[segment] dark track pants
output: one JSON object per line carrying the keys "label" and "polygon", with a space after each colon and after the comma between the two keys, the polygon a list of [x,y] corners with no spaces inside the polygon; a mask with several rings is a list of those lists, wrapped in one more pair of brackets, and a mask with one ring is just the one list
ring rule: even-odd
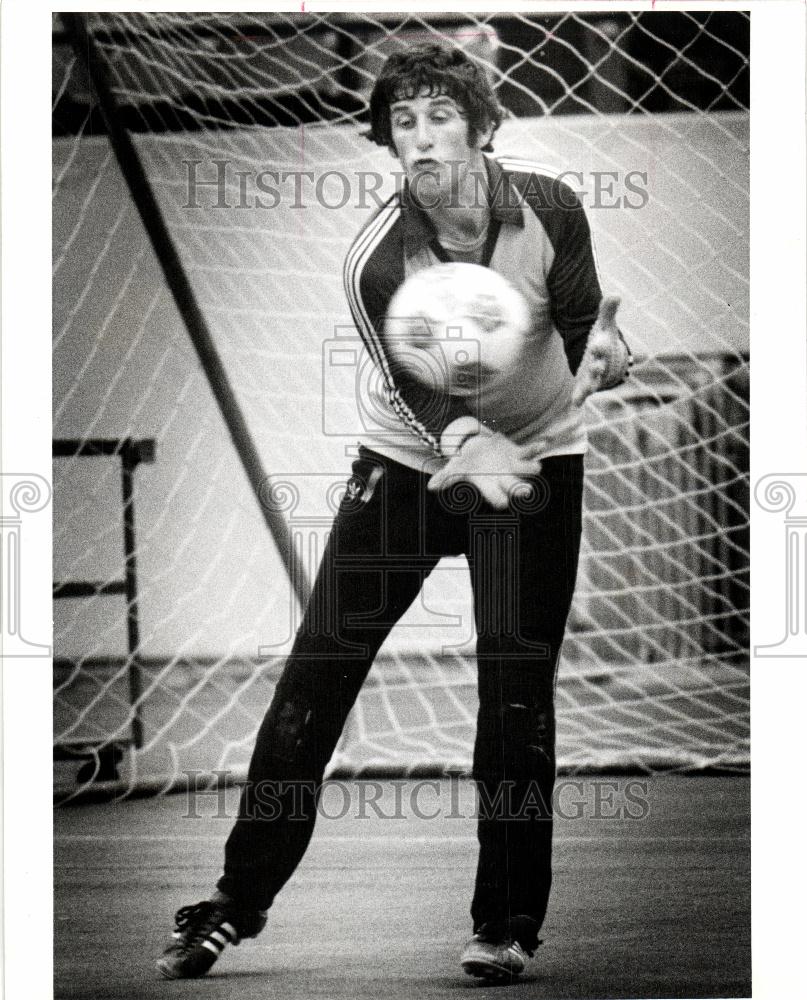
{"label": "dark track pants", "polygon": [[552,793],[555,775],[554,685],[557,660],[575,583],[580,540],[583,460],[579,455],[548,458],[533,483],[532,497],[512,502],[510,511],[495,511],[466,483],[434,495],[425,489],[427,476],[362,448],[346,495],[336,517],[306,613],[257,738],[236,821],[226,845],[224,873],[217,887],[244,905],[266,910],[299,863],[312,836],[322,776],[376,653],[391,630],[416,597],[425,578],[443,555],[467,555],[471,574],[477,634],[479,709],[472,772],[477,786],[479,859],[471,912],[475,931],[484,924],[502,925],[530,948],[544,919],[551,883]]}

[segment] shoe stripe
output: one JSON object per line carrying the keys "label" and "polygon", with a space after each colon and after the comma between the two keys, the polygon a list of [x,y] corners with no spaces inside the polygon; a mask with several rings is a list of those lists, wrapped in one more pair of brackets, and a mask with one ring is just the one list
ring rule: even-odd
{"label": "shoe stripe", "polygon": [[219,926],[219,930],[226,933],[230,941],[234,943],[238,940],[238,934],[234,926],[228,922],[224,921]]}
{"label": "shoe stripe", "polygon": [[218,930],[213,930],[208,936],[209,939],[218,943],[222,949],[233,940],[228,936],[219,932]]}
{"label": "shoe stripe", "polygon": [[220,955],[223,950],[223,946],[218,945],[218,944],[207,939],[206,939],[201,942],[201,946],[206,948],[210,951],[217,957]]}

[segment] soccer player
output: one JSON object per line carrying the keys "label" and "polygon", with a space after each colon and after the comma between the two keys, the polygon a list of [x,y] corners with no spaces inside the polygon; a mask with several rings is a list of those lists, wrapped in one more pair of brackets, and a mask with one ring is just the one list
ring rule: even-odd
{"label": "soccer player", "polygon": [[[476,976],[511,977],[521,973],[537,944],[551,886],[552,788],[555,776],[554,677],[577,572],[586,438],[580,405],[591,392],[618,384],[626,377],[631,356],[613,319],[617,300],[603,300],[585,214],[573,190],[526,162],[487,156],[503,115],[483,71],[458,48],[428,44],[390,55],[372,90],[370,138],[399,159],[406,182],[359,233],[347,255],[344,272],[347,302],[384,386],[344,494],[299,632],[257,737],[236,821],[226,844],[223,873],[209,900],[178,910],[174,938],[157,965],[163,977],[182,978],[204,975],[227,944],[257,935],[266,923],[266,912],[299,863],[312,836],[322,776],[376,653],[443,555],[467,555],[475,606],[479,705],[472,774],[478,789],[478,866],[471,908],[472,935],[460,957],[463,970]],[[506,391],[488,392],[482,378],[473,400],[422,385],[393,363],[384,338],[384,318],[392,295],[409,274],[444,260],[494,267],[525,295],[533,324]]]}

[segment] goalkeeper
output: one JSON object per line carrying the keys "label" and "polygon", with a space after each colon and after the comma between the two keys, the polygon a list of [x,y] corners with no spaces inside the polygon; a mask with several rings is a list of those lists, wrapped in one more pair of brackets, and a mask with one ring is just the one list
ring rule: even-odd
{"label": "goalkeeper", "polygon": [[[389,56],[371,93],[369,137],[399,160],[407,181],[363,228],[346,256],[344,275],[350,311],[383,383],[327,546],[304,619],[257,738],[236,822],[226,844],[223,874],[209,900],[179,910],[173,939],[157,966],[166,978],[196,977],[207,972],[226,945],[260,933],[273,900],[299,864],[312,835],[323,773],[376,653],[442,556],[466,554],[470,570],[477,636],[479,708],[472,772],[479,794],[478,865],[471,907],[472,934],[460,957],[466,973],[493,978],[518,976],[536,947],[550,892],[555,741],[554,691],[557,662],[577,575],[586,437],[581,407],[588,394],[619,384],[627,376],[631,356],[615,323],[616,300],[602,297],[587,219],[573,190],[526,161],[489,156],[502,113],[483,71],[460,50],[429,44]],[[531,312],[529,350],[504,394],[470,400],[427,389],[392,364],[382,327],[390,297],[411,273],[447,260],[494,267],[524,294]]]}

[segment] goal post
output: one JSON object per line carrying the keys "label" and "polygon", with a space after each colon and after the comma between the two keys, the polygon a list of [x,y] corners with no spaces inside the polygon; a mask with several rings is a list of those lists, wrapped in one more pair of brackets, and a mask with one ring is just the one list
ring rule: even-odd
{"label": "goal post", "polygon": [[[637,358],[629,386],[597,397],[587,408],[590,434],[581,568],[558,680],[559,760],[562,768],[746,768],[748,764],[748,14],[707,11],[548,15],[168,14],[82,14],[123,130],[220,363],[263,476],[246,472],[219,403],[115,154],[86,64],[76,55],[59,14],[54,19],[54,437],[154,438],[160,458],[137,474],[140,688],[134,706],[125,686],[131,663],[120,613],[99,595],[59,602],[56,612],[55,729],[57,742],[110,741],[135,717],[142,721],[142,744],[121,761],[115,789],[168,788],[197,773],[243,774],[253,739],[299,619],[295,591],[314,574],[364,421],[355,390],[369,375],[341,288],[341,265],[354,234],[395,183],[396,161],[363,138],[370,85],[385,57],[397,47],[432,38],[465,46],[484,66],[509,114],[495,137],[496,154],[545,164],[578,190],[591,223],[604,289],[623,298],[620,320]],[[467,566],[445,559],[385,645],[331,765],[341,773],[409,773],[468,768],[475,721],[475,672]],[[108,470],[67,459],[54,468],[54,576],[61,579],[117,575],[120,513],[108,503]],[[267,530],[267,521],[283,525],[300,569],[288,574]],[[58,761],[57,788],[69,796],[83,790],[68,762]]]}

